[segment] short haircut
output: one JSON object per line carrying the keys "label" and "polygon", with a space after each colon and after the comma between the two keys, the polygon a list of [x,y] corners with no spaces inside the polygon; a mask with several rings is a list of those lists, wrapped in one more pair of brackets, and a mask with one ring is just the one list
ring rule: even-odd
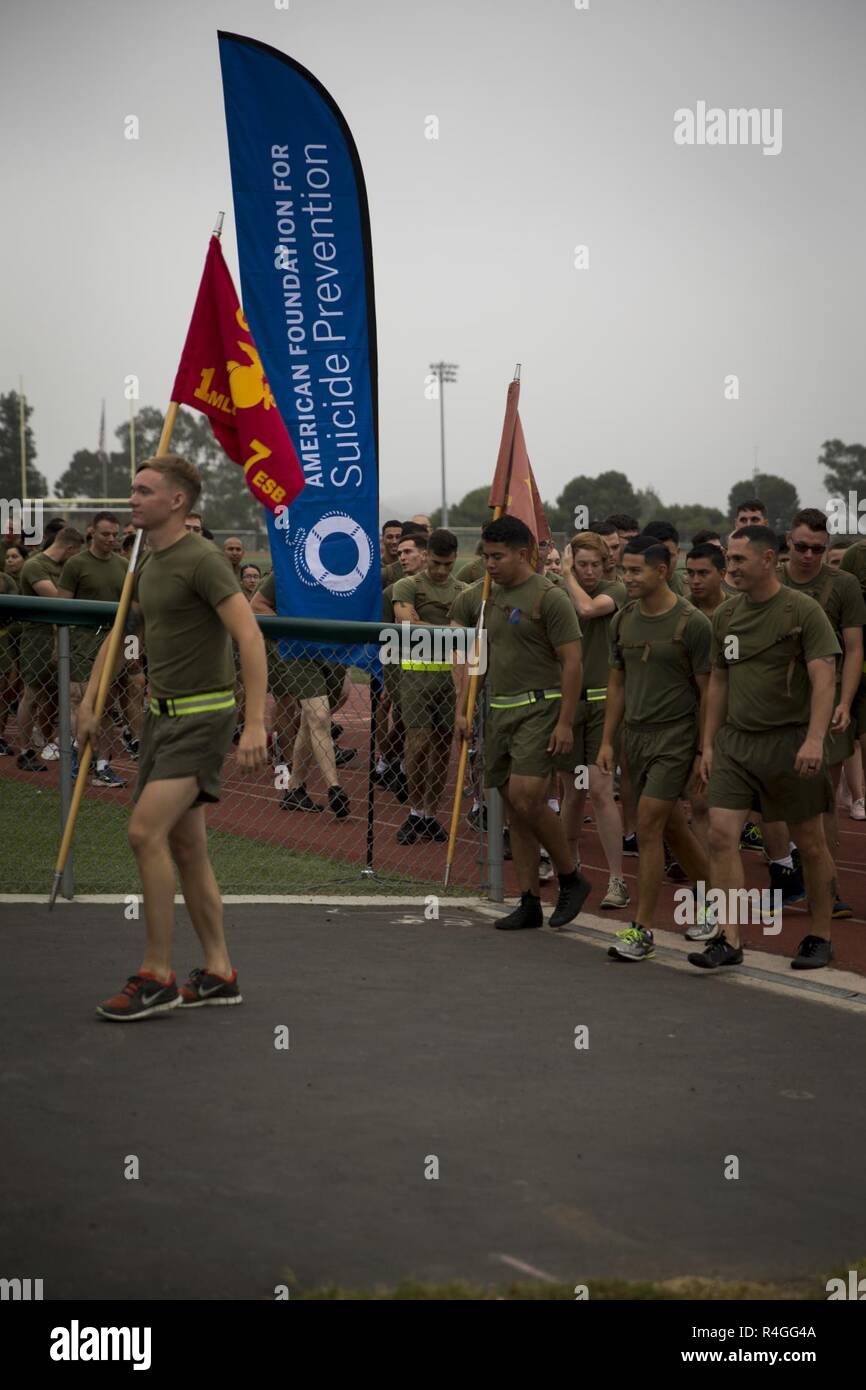
{"label": "short haircut", "polygon": [[440,556],[447,556],[457,553],[459,546],[458,538],[451,531],[444,528],[435,528],[428,537],[428,551]]}
{"label": "short haircut", "polygon": [[632,539],[626,544],[623,554],[641,555],[647,565],[652,565],[664,564],[669,570],[672,563],[672,557],[663,543],[653,536],[644,533]]}
{"label": "short haircut", "polygon": [[721,541],[721,536],[719,532],[706,528],[696,531],[692,538],[692,549],[715,540]]}
{"label": "short haircut", "polygon": [[214,534],[208,527],[203,524],[202,527],[202,534],[204,538],[213,541],[215,540]]}
{"label": "short haircut", "polygon": [[428,546],[428,538],[427,534],[422,528],[409,534],[404,534],[401,538],[399,544],[401,545],[406,541],[412,541],[419,550],[427,550]]}
{"label": "short haircut", "polygon": [[54,539],[62,545],[84,544],[85,538],[77,528],[71,525],[65,525],[58,532]]}
{"label": "short haircut", "polygon": [[93,518],[90,527],[95,528],[100,522],[105,521],[119,526],[119,519],[115,514],[109,511],[104,510],[96,513]]}
{"label": "short haircut", "polygon": [[526,547],[531,549],[534,544],[533,535],[528,526],[518,518],[510,515],[505,515],[494,521],[489,522],[484,528],[482,533],[484,542],[504,544],[512,548]]}
{"label": "short haircut", "polygon": [[135,542],[135,535],[131,534],[128,534],[123,536],[121,543],[121,549],[124,551],[131,550]]}
{"label": "short haircut", "polygon": [[391,528],[397,527],[400,528],[403,524],[399,519],[392,519],[384,522],[382,526],[382,534],[384,535],[385,531]]}
{"label": "short haircut", "polygon": [[402,531],[401,540],[406,539],[418,534],[428,535],[427,529],[418,523],[410,521],[402,522]]}
{"label": "short haircut", "polygon": [[258,564],[254,562],[243,562],[240,570],[242,578],[246,571],[251,569],[261,576],[262,571]]}
{"label": "short haircut", "polygon": [[609,555],[609,550],[602,536],[596,532],[587,530],[576,534],[569,543],[573,553],[580,549],[588,549],[596,551],[603,560],[607,559]]}
{"label": "short haircut", "polygon": [[187,512],[187,520],[191,519],[195,519],[203,523],[203,518],[202,514],[194,511]]}
{"label": "short haircut", "polygon": [[803,525],[814,531],[827,532],[828,528],[827,515],[823,512],[814,508],[805,508],[797,512],[792,519],[789,529],[793,530],[797,526]]}
{"label": "short haircut", "polygon": [[639,532],[640,528],[639,521],[627,514],[624,513],[620,514],[612,514],[605,518],[605,522],[613,526],[618,532],[627,531],[632,531]]}
{"label": "short haircut", "polygon": [[643,529],[643,534],[662,542],[670,540],[679,546],[679,532],[669,521],[663,520],[649,522]]}
{"label": "short haircut", "polygon": [[57,535],[67,524],[64,518],[54,518],[47,523],[43,529],[43,538],[41,548],[43,550],[47,549],[54,541]]}
{"label": "short haircut", "polygon": [[835,550],[840,549],[847,550],[853,542],[845,537],[841,538],[831,539],[829,550]]}
{"label": "short haircut", "polygon": [[748,498],[737,503],[735,510],[735,516],[745,510],[753,511],[758,509],[764,516],[768,515],[766,504],[761,500],[757,498]]}
{"label": "short haircut", "polygon": [[753,524],[736,529],[729,539],[743,539],[751,544],[771,549],[778,553],[780,549],[780,539],[773,530],[767,526]]}
{"label": "short haircut", "polygon": [[695,545],[686,557],[686,562],[704,559],[708,559],[723,574],[727,566],[724,554],[719,547],[707,542]]}
{"label": "short haircut", "polygon": [[600,536],[604,536],[616,534],[616,527],[608,521],[590,521],[588,529],[593,533]]}
{"label": "short haircut", "polygon": [[147,459],[138,465],[136,474],[144,469],[151,469],[160,473],[173,485],[182,489],[188,500],[187,517],[198,500],[202,486],[201,474],[197,468],[179,455],[167,454],[158,458]]}

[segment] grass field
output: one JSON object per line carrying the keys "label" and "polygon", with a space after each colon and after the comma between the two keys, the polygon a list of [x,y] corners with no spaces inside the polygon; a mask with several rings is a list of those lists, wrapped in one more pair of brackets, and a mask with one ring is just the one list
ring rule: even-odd
{"label": "grass field", "polygon": [[[814,1281],[782,1284],[768,1284],[753,1282],[728,1282],[694,1277],[655,1281],[591,1280],[579,1287],[587,1290],[579,1296],[594,1301],[793,1301],[800,1302],[827,1301],[827,1278],[817,1275]],[[284,1279],[291,1299],[297,1301],[573,1301],[579,1297],[574,1286],[536,1281],[484,1287],[458,1281],[437,1285],[406,1280],[394,1287],[368,1290],[328,1286],[307,1290],[296,1288],[288,1271]],[[846,1271],[836,1271],[842,1278],[846,1278]]]}
{"label": "grass field", "polygon": [[[311,894],[334,892],[368,895],[387,893],[465,895],[466,888],[443,889],[441,884],[427,884],[395,874],[377,872],[376,877],[363,876],[357,863],[270,845],[251,838],[213,829],[209,834],[211,857],[224,894],[298,893]],[[3,865],[0,871],[0,892],[49,892],[60,838],[59,792],[8,779],[0,782],[0,842],[3,846]],[[126,840],[129,806],[110,806],[85,797],[79,815],[74,843],[75,893],[135,893],[139,887],[136,865]]]}

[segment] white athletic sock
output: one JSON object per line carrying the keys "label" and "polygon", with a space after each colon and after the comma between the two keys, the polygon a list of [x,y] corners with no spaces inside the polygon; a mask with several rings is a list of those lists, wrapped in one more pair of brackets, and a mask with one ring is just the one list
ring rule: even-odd
{"label": "white athletic sock", "polygon": [[548,798],[548,807],[558,814],[560,810],[560,804],[558,798]]}
{"label": "white athletic sock", "polygon": [[793,869],[793,860],[790,852],[786,857],[770,861],[771,863],[780,865],[788,869]]}
{"label": "white athletic sock", "polygon": [[381,774],[388,770],[390,764],[383,757],[379,757],[375,770],[377,773]]}
{"label": "white athletic sock", "polygon": [[108,767],[108,760],[104,758],[99,758],[96,763],[96,767],[97,771],[102,771]]}
{"label": "white athletic sock", "polygon": [[410,815],[424,819],[424,814],[423,810],[419,810],[413,807],[410,807]]}
{"label": "white athletic sock", "polygon": [[477,797],[473,797],[473,802],[471,810],[474,812],[480,808],[480,803]]}

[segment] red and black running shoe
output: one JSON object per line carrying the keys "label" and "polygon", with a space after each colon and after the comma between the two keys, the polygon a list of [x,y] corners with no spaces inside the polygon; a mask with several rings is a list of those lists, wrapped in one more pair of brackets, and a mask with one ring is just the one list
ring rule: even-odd
{"label": "red and black running shoe", "polygon": [[200,968],[193,970],[180,992],[180,1000],[182,1008],[192,1008],[207,1005],[215,1005],[224,1006],[241,1004],[242,997],[237,980],[237,970],[233,971],[232,976],[228,979]]}
{"label": "red and black running shoe", "polygon": [[161,981],[147,971],[130,977],[121,992],[99,1004],[96,1011],[101,1016],[114,1021],[133,1021],[171,1010],[182,1003],[174,972],[168,982]]}

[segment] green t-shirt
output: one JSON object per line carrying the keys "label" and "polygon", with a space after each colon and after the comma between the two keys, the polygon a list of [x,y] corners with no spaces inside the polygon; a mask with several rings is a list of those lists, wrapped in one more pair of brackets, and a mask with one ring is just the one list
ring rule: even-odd
{"label": "green t-shirt", "polygon": [[[484,627],[487,633],[489,686],[492,696],[516,695],[532,690],[561,688],[561,666],[554,649],[581,638],[581,629],[572,602],[565,592],[543,576],[533,574],[521,584],[508,589],[493,583],[485,611]],[[478,582],[457,595],[450,612],[451,620],[463,627],[475,627],[480,612],[483,584]]]}
{"label": "green t-shirt", "polygon": [[383,589],[389,585],[394,583],[403,576],[403,568],[399,559],[385,566],[381,566],[381,581]]}
{"label": "green t-shirt", "polygon": [[602,580],[590,596],[594,598],[606,595],[613,599],[615,606],[613,611],[601,617],[582,620],[583,643],[582,647],[583,665],[583,685],[586,690],[607,688],[609,674],[609,628],[615,612],[627,603],[627,592],[623,583],[617,580],[611,582]]}
{"label": "green t-shirt", "polygon": [[234,678],[231,640],[215,609],[223,600],[242,590],[224,556],[205,539],[189,533],[164,550],[149,551],[136,574],[136,598],[142,609],[145,624],[144,639],[151,690],[155,697],[180,696],[234,688]]}
{"label": "green t-shirt", "polygon": [[397,581],[390,589],[392,605],[399,603],[410,605],[414,608],[421,622],[439,626],[448,626],[449,612],[454,601],[466,586],[450,574],[445,584],[434,584],[425,572],[410,576],[405,576]]}
{"label": "green t-shirt", "polygon": [[[68,559],[64,565],[57,586],[70,592],[73,599],[118,602],[128,566],[128,560],[113,552],[103,560],[87,549]],[[104,629],[72,626],[70,638],[71,652],[82,662],[93,662],[105,637]]]}
{"label": "green t-shirt", "polygon": [[395,585],[391,583],[383,592],[383,620],[388,623],[392,624],[396,622],[396,618],[393,603],[393,593]]}
{"label": "green t-shirt", "polygon": [[843,629],[862,627],[866,622],[866,604],[858,581],[852,574],[834,571],[828,565],[822,565],[815,578],[805,583],[797,583],[791,579],[787,564],[781,564],[777,572],[780,583],[796,592],[805,593],[816,600],[823,609],[832,627],[840,647],[840,656],[837,662],[837,683],[841,684],[841,676],[844,653]]}
{"label": "green t-shirt", "polygon": [[[830,623],[817,602],[805,594],[782,586],[777,594],[763,603],[754,603],[744,594],[726,601],[715,612],[712,623],[712,666],[728,671],[727,723],[743,731],[759,731],[808,724],[811,704],[811,686],[805,662],[838,655],[840,648]],[[782,637],[791,627],[802,627],[801,635]]]}
{"label": "green t-shirt", "polygon": [[678,568],[671,572],[668,582],[669,588],[680,597],[685,597],[685,590],[682,573]]}
{"label": "green t-shirt", "polygon": [[685,719],[698,713],[700,697],[693,677],[710,671],[711,626],[709,620],[685,599],[679,599],[667,612],[655,615],[641,613],[638,599],[627,604],[610,627],[610,666],[625,672],[625,720],[628,725],[659,724]]}
{"label": "green t-shirt", "polygon": [[277,606],[275,583],[274,573],[272,571],[261,579],[258,584],[255,592],[262,595],[264,599],[276,612]]}
{"label": "green t-shirt", "polygon": [[[60,562],[49,557],[43,550],[26,560],[20,572],[19,584],[22,596],[36,596],[34,584],[48,579],[58,586],[62,567]],[[40,653],[45,660],[50,660],[54,645],[54,629],[52,624],[28,622],[22,624],[22,649],[31,654]]]}
{"label": "green t-shirt", "polygon": [[476,557],[472,560],[463,564],[455,573],[455,578],[465,584],[470,585],[483,578],[486,572],[486,563],[484,555]]}

